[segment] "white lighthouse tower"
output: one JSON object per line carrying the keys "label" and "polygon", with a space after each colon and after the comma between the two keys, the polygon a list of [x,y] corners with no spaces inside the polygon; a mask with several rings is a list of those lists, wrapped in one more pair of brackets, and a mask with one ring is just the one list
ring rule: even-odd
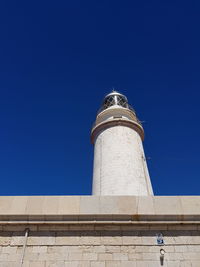
{"label": "white lighthouse tower", "polygon": [[153,195],[153,192],[147,166],[142,143],[144,136],[144,131],[142,126],[136,116],[135,112],[129,104],[127,98],[123,95],[115,91],[105,96],[102,106],[97,115],[96,120],[91,132],[91,139],[94,146],[94,159],[92,195],[129,195],[142,196]]}

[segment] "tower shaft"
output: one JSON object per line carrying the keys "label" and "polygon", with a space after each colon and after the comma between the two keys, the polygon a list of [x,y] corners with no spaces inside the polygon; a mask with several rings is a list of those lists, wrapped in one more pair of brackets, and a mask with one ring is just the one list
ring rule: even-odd
{"label": "tower shaft", "polygon": [[108,97],[124,96],[118,93],[110,93],[104,100],[103,110],[98,113],[95,124],[92,130],[91,138],[94,145],[93,183],[92,192],[93,195],[131,195],[142,196],[153,195],[153,193],[145,157],[142,142],[144,135],[143,129],[136,116],[134,111],[128,105],[124,107],[119,105],[114,102],[114,105],[110,105],[109,107],[105,106]]}

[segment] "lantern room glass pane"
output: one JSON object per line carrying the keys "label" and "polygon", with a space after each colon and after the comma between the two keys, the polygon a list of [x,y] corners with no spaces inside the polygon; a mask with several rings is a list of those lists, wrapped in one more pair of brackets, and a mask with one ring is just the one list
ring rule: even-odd
{"label": "lantern room glass pane", "polygon": [[128,100],[127,100],[126,96],[123,95],[115,91],[113,91],[104,98],[102,105],[99,111],[97,112],[99,113],[104,110],[113,106],[121,106],[121,107],[129,109],[134,112],[133,108],[128,104]]}

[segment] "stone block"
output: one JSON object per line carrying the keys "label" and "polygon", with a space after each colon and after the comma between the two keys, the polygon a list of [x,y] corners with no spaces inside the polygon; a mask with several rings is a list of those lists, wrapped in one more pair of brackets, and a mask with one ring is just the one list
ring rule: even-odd
{"label": "stone block", "polygon": [[19,246],[24,244],[24,232],[19,231],[21,232],[15,231],[17,232],[14,232],[11,238],[10,244],[13,246]]}
{"label": "stone block", "polygon": [[69,261],[65,262],[65,267],[90,267],[91,266],[89,261]]}
{"label": "stone block", "polygon": [[145,245],[155,245],[156,243],[156,235],[146,235],[145,237],[145,234],[142,234],[141,240],[142,238],[142,244]]}
{"label": "stone block", "polygon": [[3,215],[12,214],[11,208],[13,200],[14,200],[14,196],[0,196],[0,214],[5,214]]}
{"label": "stone block", "polygon": [[45,264],[46,264],[45,267],[65,267],[65,262],[60,260],[55,260],[57,261],[46,261]]}
{"label": "stone block", "polygon": [[1,245],[5,246],[6,244],[6,246],[10,244],[11,240],[11,232],[0,232],[0,245]]}
{"label": "stone block", "polygon": [[198,230],[198,225],[194,224],[184,225],[186,224],[182,225],[178,224],[172,225],[174,224],[170,225],[169,223],[168,228],[169,231],[178,230],[178,231],[180,230],[184,231],[186,230],[190,231],[189,230],[195,231],[193,230]]}
{"label": "stone block", "polygon": [[[151,261],[136,261],[136,267],[149,267],[149,264],[151,264]],[[155,266],[156,267],[158,267],[157,262]],[[152,267],[152,265],[150,266]]]}
{"label": "stone block", "polygon": [[149,226],[149,230],[152,230],[158,232],[162,232],[164,230],[168,230],[168,228],[169,226],[165,224],[159,224],[155,225],[151,225]]}
{"label": "stone block", "polygon": [[8,256],[9,261],[13,261],[17,262],[21,259],[21,255],[19,254],[13,253],[15,254],[9,254],[9,258]]}
{"label": "stone block", "polygon": [[[135,250],[131,253],[136,252],[137,253],[150,252],[150,250],[151,246],[135,246]],[[151,251],[154,252],[156,251]]]}
{"label": "stone block", "polygon": [[81,244],[79,242],[80,239],[79,232],[74,232],[70,231],[72,232],[57,232],[57,234],[55,240],[55,244],[58,245],[77,245]]}
{"label": "stone block", "polygon": [[128,253],[124,253],[120,252],[121,253],[113,253],[113,260],[128,260]]}
{"label": "stone block", "polygon": [[10,213],[11,213],[15,215],[25,214],[28,198],[27,196],[14,196],[14,198],[11,205],[10,209]]}
{"label": "stone block", "polygon": [[60,196],[59,199],[58,214],[68,215],[79,214],[80,210],[80,197],[78,196]]}
{"label": "stone block", "polygon": [[128,255],[128,259],[129,261],[142,260],[142,253],[129,253]]}
{"label": "stone block", "polygon": [[52,261],[63,260],[63,261],[68,259],[68,254],[56,253],[38,253],[38,260],[41,261]]}
{"label": "stone block", "polygon": [[166,253],[165,255],[165,259],[169,261],[174,261],[183,260],[184,259],[183,254],[186,254],[184,253],[180,253],[182,252],[177,253],[176,252],[172,253]]}
{"label": "stone block", "polygon": [[98,235],[95,236],[95,235],[91,236],[81,236],[79,240],[79,244],[82,245],[99,245],[103,242],[101,242],[101,237]]}
{"label": "stone block", "polygon": [[134,231],[149,230],[150,228],[151,227],[147,224],[135,224],[125,225],[127,224],[123,225],[122,223],[121,228],[121,230],[126,232],[127,231]]}
{"label": "stone block", "polygon": [[[23,261],[22,267],[29,267],[30,266],[29,263],[31,262],[27,261]],[[14,267],[14,266],[13,265],[13,267]]]}
{"label": "stone block", "polygon": [[200,254],[200,245],[187,245],[187,248],[188,252],[199,252]]}
{"label": "stone block", "polygon": [[83,253],[83,257],[82,258],[83,260],[87,260],[96,261],[97,259],[97,253]]}
{"label": "stone block", "polygon": [[1,253],[0,256],[0,262],[3,261],[9,261],[9,256],[11,256],[7,253]]}
{"label": "stone block", "polygon": [[102,225],[95,225],[94,229],[96,230],[94,231],[121,231],[121,226],[119,225],[113,225],[115,224],[108,225],[104,224]]}
{"label": "stone block", "polygon": [[140,215],[154,215],[155,213],[155,209],[154,204],[153,197],[149,196],[144,196],[142,197],[138,197],[138,205],[137,214]]}
{"label": "stone block", "polygon": [[142,253],[142,259],[145,260],[155,260],[153,261],[158,260],[159,262],[160,258],[160,251],[157,252],[159,253],[149,253],[145,252],[147,253]]}
{"label": "stone block", "polygon": [[17,247],[11,246],[5,246],[1,248],[3,249],[2,250],[1,253],[16,254],[17,252]]}
{"label": "stone block", "polygon": [[180,263],[180,267],[192,267],[192,263],[189,261],[181,261]]}
{"label": "stone block", "polygon": [[35,253],[47,253],[47,246],[33,246],[32,248],[32,252]]}
{"label": "stone block", "polygon": [[26,252],[24,256],[24,260],[27,261],[37,261],[39,258],[39,253],[28,253]]}
{"label": "stone block", "polygon": [[57,224],[59,225],[55,224],[51,225],[52,224],[46,224],[42,225],[38,225],[37,227],[39,232],[40,231],[68,231],[69,229],[69,225],[65,224],[61,225],[63,224]]}
{"label": "stone block", "polygon": [[[181,262],[178,260],[174,261],[167,261],[167,267],[180,267]],[[164,262],[164,264],[165,264],[165,263]]]}
{"label": "stone block", "polygon": [[192,262],[192,267],[199,267],[200,265],[200,261],[192,261],[191,264]]}
{"label": "stone block", "polygon": [[182,210],[183,215],[191,215],[191,214],[195,215],[195,214],[199,215],[200,213],[200,197],[198,196],[182,196],[180,197]]}
{"label": "stone block", "polygon": [[90,266],[93,267],[105,267],[106,266],[104,261],[92,261]]}
{"label": "stone block", "polygon": [[183,253],[183,258],[186,260],[192,260],[190,261],[200,260],[200,253],[194,252],[189,252],[187,253]]}
{"label": "stone block", "polygon": [[[25,219],[29,221],[30,224],[30,222],[34,223],[36,221],[36,217],[38,222],[39,221],[41,223],[46,223],[47,219],[46,217],[42,212],[41,210],[40,213],[42,214],[38,214],[37,211],[37,209],[34,214],[30,215],[27,214],[27,219]],[[28,210],[27,212],[29,212]]]}
{"label": "stone block", "polygon": [[34,261],[30,261],[29,263],[29,267],[45,267],[45,262]]}
{"label": "stone block", "polygon": [[68,226],[70,231],[85,231],[83,232],[89,231],[93,231],[94,229],[94,225],[90,224],[82,224],[78,223],[80,224],[72,224]]}
{"label": "stone block", "polygon": [[160,267],[161,265],[160,260],[158,261],[148,261],[146,266],[151,267]]}
{"label": "stone block", "polygon": [[175,252],[176,252],[180,253],[179,252],[183,253],[184,251],[184,253],[187,252],[188,252],[188,247],[185,245],[181,245],[179,246],[174,246]]}
{"label": "stone block", "polygon": [[119,211],[119,214],[132,214],[130,215],[135,214],[133,215],[137,214],[138,202],[138,197],[128,196],[119,196],[117,199],[117,203]]}
{"label": "stone block", "polygon": [[7,247],[2,247],[1,252],[2,253],[14,254],[17,253],[17,247],[5,246]]}
{"label": "stone block", "polygon": [[43,214],[48,215],[46,214],[50,215],[48,214],[53,214],[53,215],[58,213],[59,197],[57,196],[44,196],[43,209]]}
{"label": "stone block", "polygon": [[122,244],[125,245],[138,245],[142,244],[142,238],[143,237],[139,236],[139,232],[135,231],[126,231],[125,233],[125,231],[121,234],[123,234],[122,239]]}
{"label": "stone block", "polygon": [[121,245],[122,243],[122,237],[120,236],[115,236],[109,235],[107,236],[103,235],[105,236],[101,236],[101,244],[108,245]]}
{"label": "stone block", "polygon": [[23,225],[19,224],[8,224],[3,226],[3,231],[13,231],[15,235],[15,232],[21,232],[22,235],[25,235],[25,231],[28,227],[29,231],[37,231],[37,225],[28,225],[24,224],[26,225],[22,224]]}
{"label": "stone block", "polygon": [[[67,246],[58,245],[54,246],[47,246],[47,253],[50,253],[48,254],[53,253],[57,253],[61,252],[64,253],[65,252],[64,249],[69,247]],[[40,248],[38,246],[37,245],[36,249]]]}
{"label": "stone block", "polygon": [[[25,251],[26,249],[26,253],[33,253],[33,248],[35,247],[33,246],[26,246]],[[23,249],[23,245],[19,247],[18,246],[17,252],[18,254],[19,252],[19,250],[18,249],[21,248],[21,253]],[[38,253],[36,252],[34,252],[34,253]]]}
{"label": "stone block", "polygon": [[93,253],[94,252],[94,248],[97,246],[89,245],[82,245],[78,247],[81,252],[84,253]]}
{"label": "stone block", "polygon": [[122,267],[136,267],[136,261],[122,261],[121,264]]}
{"label": "stone block", "polygon": [[110,196],[101,196],[100,199],[100,214],[119,214],[119,210],[116,199],[118,198],[114,197],[114,198]]}
{"label": "stone block", "polygon": [[[173,246],[169,246],[165,245],[163,248],[165,249],[166,253],[173,252],[175,252],[175,247]],[[157,252],[159,248],[158,247],[158,246],[156,246],[157,248]],[[151,250],[150,249],[150,251],[151,251]]]}
{"label": "stone block", "polygon": [[55,243],[55,232],[51,232],[46,231],[42,232],[31,232],[27,239],[27,245],[54,245]]}
{"label": "stone block", "polygon": [[136,214],[137,210],[137,197],[129,196],[119,196],[115,197],[107,196],[101,196],[100,199],[100,213],[103,214],[132,214]]}
{"label": "stone block", "polygon": [[154,200],[155,214],[162,215],[175,215],[182,214],[182,211],[180,197],[176,196],[154,196],[153,198]]}
{"label": "stone block", "polygon": [[73,260],[78,261],[82,261],[83,257],[83,254],[81,253],[70,252],[68,256],[70,257],[68,257],[70,261],[71,260],[72,261]]}
{"label": "stone block", "polygon": [[105,251],[108,252],[112,253],[115,252],[121,252],[121,246],[114,245],[112,246],[109,245],[105,246]]}
{"label": "stone block", "polygon": [[136,250],[136,246],[128,245],[123,245],[125,246],[121,246],[121,250],[120,251],[124,253],[124,252],[127,253],[134,253]]}
{"label": "stone block", "polygon": [[27,204],[25,212],[25,214],[32,215],[43,215],[43,210],[44,196],[29,196],[27,200]]}
{"label": "stone block", "polygon": [[[0,266],[3,267],[14,267],[17,265],[15,263],[11,261],[6,261],[8,262],[0,262]],[[27,266],[23,265],[23,267],[30,267],[26,265]]]}
{"label": "stone block", "polygon": [[[93,249],[93,251],[97,253],[106,252],[106,247],[103,245],[97,245],[99,246],[94,246]],[[120,251],[119,249],[118,251]],[[108,247],[109,247],[109,246],[108,245]],[[108,250],[109,250],[109,249],[108,248]],[[107,250],[107,252],[108,252],[108,251]]]}
{"label": "stone block", "polygon": [[121,261],[106,261],[106,267],[123,267],[123,265],[121,265]]}
{"label": "stone block", "polygon": [[106,261],[114,259],[113,258],[112,253],[99,253],[98,256],[98,260],[102,261]]}
{"label": "stone block", "polygon": [[80,199],[80,214],[99,214],[100,212],[100,197],[96,196],[81,196]]}

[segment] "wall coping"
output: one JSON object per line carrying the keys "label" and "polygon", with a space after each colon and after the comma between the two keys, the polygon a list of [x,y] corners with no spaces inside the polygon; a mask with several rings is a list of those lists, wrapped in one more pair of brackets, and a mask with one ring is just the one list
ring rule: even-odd
{"label": "wall coping", "polygon": [[87,223],[132,224],[147,224],[151,223],[156,224],[160,223],[191,224],[200,224],[200,196],[150,196],[146,197],[126,196],[0,196],[0,224],[22,224],[26,223],[47,224],[51,223],[56,224]]}

